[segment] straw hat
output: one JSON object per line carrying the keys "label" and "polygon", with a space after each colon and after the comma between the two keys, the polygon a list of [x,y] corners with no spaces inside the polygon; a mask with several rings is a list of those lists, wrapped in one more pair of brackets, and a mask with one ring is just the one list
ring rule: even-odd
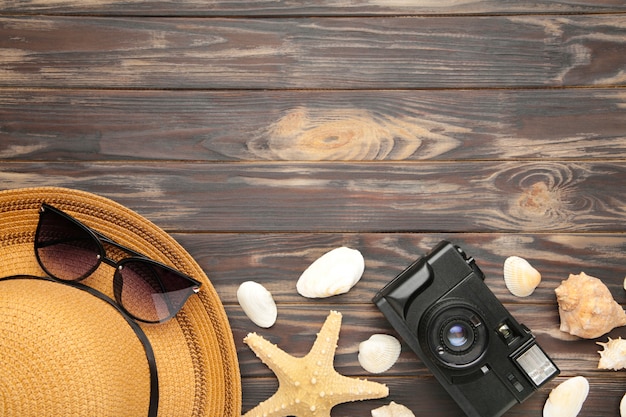
{"label": "straw hat", "polygon": [[[111,305],[84,289],[65,284],[27,277],[0,281],[0,415],[7,417],[51,416],[148,417],[151,393],[158,392],[158,417],[240,417],[241,391],[239,370],[233,337],[222,304],[206,275],[186,251],[161,229],[132,211],[108,199],[84,192],[60,188],[32,188],[0,192],[0,278],[17,275],[40,277],[45,275],[38,264],[34,252],[34,236],[38,220],[38,210],[42,202],[52,205],[121,244],[190,275],[203,283],[200,293],[191,297],[175,317],[163,324],[138,324],[127,320]],[[112,297],[113,267],[103,264],[81,283]],[[141,338],[142,332],[152,349],[158,377],[158,390],[152,388],[156,379],[151,377],[151,371],[155,369],[145,343]]]}

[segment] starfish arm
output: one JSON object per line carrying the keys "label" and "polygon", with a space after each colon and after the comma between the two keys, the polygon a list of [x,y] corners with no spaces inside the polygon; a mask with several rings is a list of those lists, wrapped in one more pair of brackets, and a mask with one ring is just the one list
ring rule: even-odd
{"label": "starfish arm", "polygon": [[386,398],[389,394],[389,390],[386,385],[379,383],[362,379],[347,377],[335,372],[333,376],[329,377],[326,389],[328,391],[327,395],[337,404],[347,402],[351,402],[371,399]]}
{"label": "starfish arm", "polygon": [[307,355],[307,358],[310,358],[320,366],[330,368],[333,366],[334,356],[337,346],[342,319],[342,314],[336,311],[331,311],[327,317],[317,337],[311,350]]}
{"label": "starfish arm", "polygon": [[255,333],[249,333],[244,339],[244,341],[262,362],[268,366],[279,378],[284,372],[285,364],[291,364],[298,359],[290,355],[285,352],[276,345]]}

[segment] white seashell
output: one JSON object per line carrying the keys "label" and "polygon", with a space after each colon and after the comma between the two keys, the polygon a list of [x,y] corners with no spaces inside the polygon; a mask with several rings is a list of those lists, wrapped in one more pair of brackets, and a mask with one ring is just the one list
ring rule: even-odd
{"label": "white seashell", "polygon": [[589,384],[586,378],[581,376],[575,376],[563,382],[552,390],[543,408],[543,417],[576,417],[580,411],[589,391]]}
{"label": "white seashell", "polygon": [[626,393],[622,398],[621,402],[620,403],[620,416],[622,417],[626,417]]}
{"label": "white seashell", "polygon": [[371,411],[371,417],[415,417],[414,413],[410,409],[403,405],[396,403],[392,401],[389,405],[383,406],[378,408]]}
{"label": "white seashell", "polygon": [[601,357],[598,364],[598,369],[605,369],[618,370],[626,368],[626,341],[620,337],[617,339],[612,339],[609,337],[607,343],[595,342],[605,350],[599,351]]}
{"label": "white seashell", "polygon": [[240,285],[237,291],[237,298],[240,305],[247,316],[252,321],[258,326],[264,328],[269,328],[276,322],[277,314],[277,307],[270,292],[262,285],[253,281],[246,281]]}
{"label": "white seashell", "polygon": [[363,255],[357,250],[344,247],[340,247],[327,252],[315,261],[302,273],[297,282],[296,287],[299,294],[308,298],[323,298],[348,292],[360,279],[363,273],[365,265]]}
{"label": "white seashell", "polygon": [[531,295],[535,289],[539,284],[541,280],[541,275],[535,268],[531,266],[529,262],[522,258],[515,256],[511,256],[506,259],[504,263],[504,278],[506,286],[513,295],[520,297],[525,297]]}
{"label": "white seashell", "polygon": [[394,365],[398,359],[401,351],[401,344],[396,338],[390,335],[382,334],[374,334],[367,340],[360,343],[359,348],[358,360],[363,369],[371,373],[381,373],[386,371]]}

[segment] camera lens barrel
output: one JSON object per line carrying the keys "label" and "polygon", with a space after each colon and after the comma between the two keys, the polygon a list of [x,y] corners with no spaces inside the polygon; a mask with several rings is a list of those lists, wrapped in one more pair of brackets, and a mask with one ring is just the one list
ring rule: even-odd
{"label": "camera lens barrel", "polygon": [[427,345],[425,350],[431,352],[433,358],[448,367],[455,368],[469,367],[482,357],[488,345],[488,332],[478,308],[464,300],[458,299],[450,299],[435,305],[423,316],[418,333],[423,344]]}

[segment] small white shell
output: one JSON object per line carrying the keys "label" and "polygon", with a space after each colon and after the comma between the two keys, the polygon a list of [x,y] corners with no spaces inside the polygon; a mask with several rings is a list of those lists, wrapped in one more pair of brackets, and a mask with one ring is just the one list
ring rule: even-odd
{"label": "small white shell", "polygon": [[622,398],[621,402],[620,403],[620,416],[622,417],[626,417],[626,393]]}
{"label": "small white shell", "polygon": [[327,252],[315,261],[302,273],[297,282],[296,287],[299,294],[308,298],[324,298],[348,292],[360,279],[363,273],[365,265],[363,255],[357,250],[344,247],[340,247]]}
{"label": "small white shell", "polygon": [[535,289],[539,284],[541,280],[541,275],[535,268],[531,266],[529,262],[522,258],[515,256],[511,256],[506,259],[504,263],[504,278],[506,286],[513,295],[520,297],[525,297],[531,295]]}
{"label": "small white shell", "polygon": [[598,352],[601,357],[598,364],[598,369],[605,369],[618,370],[626,368],[626,341],[620,337],[617,339],[612,339],[609,337],[607,343],[597,342],[596,343],[604,348],[604,350]]}
{"label": "small white shell", "polygon": [[390,335],[382,334],[374,334],[367,340],[360,343],[359,348],[358,360],[361,366],[368,372],[378,374],[386,371],[394,365],[398,359],[401,351],[401,344],[396,338]]}
{"label": "small white shell", "polygon": [[270,292],[262,285],[253,281],[246,281],[240,285],[237,291],[237,298],[240,305],[247,316],[252,321],[258,326],[264,328],[269,328],[276,322],[277,314],[277,307]]}
{"label": "small white shell", "polygon": [[376,409],[371,410],[372,417],[415,417],[414,413],[408,408],[404,405],[398,404],[392,401],[389,405],[383,406]]}
{"label": "small white shell", "polygon": [[581,376],[575,376],[563,382],[552,390],[543,408],[543,417],[576,417],[580,411],[589,391],[589,384],[586,378]]}

